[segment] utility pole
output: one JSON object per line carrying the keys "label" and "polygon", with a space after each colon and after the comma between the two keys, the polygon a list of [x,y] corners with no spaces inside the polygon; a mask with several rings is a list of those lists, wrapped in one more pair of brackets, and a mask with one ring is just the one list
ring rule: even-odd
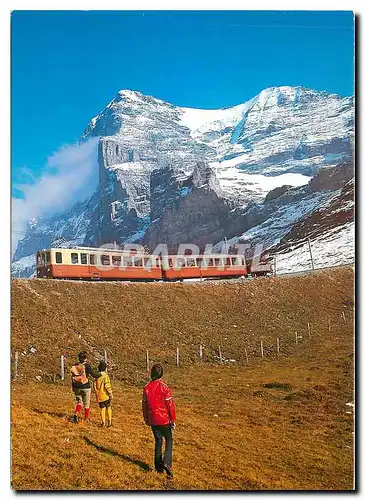
{"label": "utility pole", "polygon": [[309,237],[306,239],[308,239],[308,243],[310,256],[312,268],[313,271],[315,269],[314,264],[312,253],[311,242]]}

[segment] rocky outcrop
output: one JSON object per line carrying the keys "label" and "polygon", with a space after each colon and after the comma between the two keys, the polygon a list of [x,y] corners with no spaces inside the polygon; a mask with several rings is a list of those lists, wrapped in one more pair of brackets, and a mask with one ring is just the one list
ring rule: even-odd
{"label": "rocky outcrop", "polygon": [[284,185],[269,191],[269,192],[266,196],[264,202],[265,200],[265,203],[280,197],[289,190],[292,186],[288,185]]}
{"label": "rocky outcrop", "polygon": [[317,175],[313,177],[309,183],[308,188],[310,192],[330,190],[332,191],[340,189],[350,180],[354,177],[354,166],[352,162],[348,162],[344,163],[341,163],[331,168],[329,167],[323,168],[319,171]]}
{"label": "rocky outcrop", "polygon": [[273,253],[281,251],[285,249],[294,242],[300,241],[309,237],[315,238],[334,228],[344,225],[354,220],[354,178],[353,178],[345,184],[337,195],[330,199],[329,202],[315,210],[307,216],[301,219],[293,225],[289,232],[283,237],[278,245],[271,249]]}
{"label": "rocky outcrop", "polygon": [[[160,215],[157,219],[153,220],[143,241],[152,250],[160,243],[166,244],[170,252],[176,252],[179,244],[192,243],[203,249],[206,244],[211,244],[224,236],[227,225],[232,204],[223,198],[220,188],[213,170],[206,164],[199,163],[189,177],[179,178],[177,172],[170,168],[155,174],[151,182],[163,178],[167,190],[162,192],[151,189],[151,207],[160,207],[152,210],[152,216]],[[180,196],[175,196],[177,191]]]}

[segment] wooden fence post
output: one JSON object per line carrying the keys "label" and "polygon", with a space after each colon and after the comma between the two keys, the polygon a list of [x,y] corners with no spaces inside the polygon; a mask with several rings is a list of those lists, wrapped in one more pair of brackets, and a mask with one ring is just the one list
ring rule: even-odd
{"label": "wooden fence post", "polygon": [[311,338],[311,334],[310,323],[309,322],[307,323],[308,327],[308,334],[309,338]]}
{"label": "wooden fence post", "polygon": [[298,344],[298,335],[296,330],[295,332],[296,344]]}
{"label": "wooden fence post", "polygon": [[108,359],[107,352],[108,351],[104,350],[104,360],[106,364],[108,363]]}
{"label": "wooden fence post", "polygon": [[331,323],[329,318],[328,320],[328,330],[330,333],[331,329]]}
{"label": "wooden fence post", "polygon": [[264,355],[263,346],[263,342],[261,339],[261,356],[263,359]]}
{"label": "wooden fence post", "polygon": [[277,351],[278,355],[280,351],[280,342],[278,337],[277,339]]}
{"label": "wooden fence post", "polygon": [[18,355],[18,351],[16,351],[15,353],[14,360],[15,358],[15,363],[14,378],[17,378],[18,376],[18,361],[19,357]]}
{"label": "wooden fence post", "polygon": [[346,318],[345,313],[346,312],[342,311],[342,315],[344,322],[346,322]]}
{"label": "wooden fence post", "polygon": [[202,361],[203,353],[203,347],[200,343],[199,352],[200,361]]}
{"label": "wooden fence post", "polygon": [[180,362],[179,357],[179,349],[177,346],[176,355],[176,363],[178,367],[179,365],[179,360]]}
{"label": "wooden fence post", "polygon": [[220,362],[222,365],[223,362],[221,348],[219,345],[219,354]]}
{"label": "wooden fence post", "polygon": [[146,371],[148,377],[149,375],[149,353],[147,349],[146,354]]}
{"label": "wooden fence post", "polygon": [[246,360],[247,365],[248,363],[248,357],[247,350],[248,349],[244,348]]}
{"label": "wooden fence post", "polygon": [[61,380],[64,380],[65,370],[64,361],[64,357],[65,356],[61,355],[60,372]]}

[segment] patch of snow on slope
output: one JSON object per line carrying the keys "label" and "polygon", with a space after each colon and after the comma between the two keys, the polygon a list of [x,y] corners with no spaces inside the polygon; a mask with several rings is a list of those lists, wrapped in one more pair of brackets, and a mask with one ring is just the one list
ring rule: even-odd
{"label": "patch of snow on slope", "polygon": [[[314,264],[316,269],[332,266],[353,264],[355,255],[354,240],[355,242],[355,230],[354,221],[340,227],[334,228],[319,237],[311,240],[311,245]],[[311,264],[308,243],[306,242],[300,246],[292,249],[291,251],[277,254],[277,274],[296,272],[312,269]]]}
{"label": "patch of snow on slope", "polygon": [[137,101],[137,103],[140,99],[140,97],[138,97],[142,94],[140,92],[127,89],[126,89],[118,91],[118,94],[128,98],[129,99],[133,101]]}
{"label": "patch of snow on slope", "polygon": [[[261,245],[264,250],[276,244],[289,232],[294,223],[319,207],[324,205],[335,196],[339,194],[339,190],[335,192],[318,192],[310,195],[302,199],[280,207],[276,210],[263,222],[253,227],[241,234],[233,237],[227,241],[228,245],[233,246],[238,243],[243,241],[250,244],[252,247],[256,245]],[[213,246],[213,251],[220,252],[224,244],[222,240]]]}
{"label": "patch of snow on slope", "polygon": [[211,128],[211,124],[216,122],[223,123],[236,123],[241,119],[243,114],[250,106],[253,100],[252,99],[246,102],[230,108],[212,109],[182,108],[178,108],[183,112],[180,118],[180,124],[187,127],[192,131],[204,128],[205,129]]}
{"label": "patch of snow on slope", "polygon": [[33,254],[28,256],[21,258],[15,262],[12,263],[11,268],[11,272],[12,276],[17,277],[22,277],[26,278],[35,277],[36,264],[35,255]]}
{"label": "patch of snow on slope", "polygon": [[232,185],[232,180],[239,182],[246,190],[255,191],[255,192],[260,191],[263,195],[273,189],[284,185],[288,185],[296,187],[306,185],[312,177],[297,173],[290,173],[274,176],[269,176],[257,174],[248,174],[243,172],[236,168],[232,167],[224,170],[216,170],[216,174],[223,190],[229,189]]}
{"label": "patch of snow on slope", "polygon": [[298,201],[280,207],[268,218],[261,224],[250,229],[242,234],[242,238],[246,240],[264,244],[265,249],[274,244],[289,232],[293,224],[310,213],[333,197],[334,193],[322,192],[317,192]]}

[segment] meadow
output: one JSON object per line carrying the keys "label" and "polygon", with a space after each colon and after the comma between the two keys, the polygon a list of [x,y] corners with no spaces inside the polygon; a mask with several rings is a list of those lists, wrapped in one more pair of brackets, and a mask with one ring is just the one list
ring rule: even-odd
{"label": "meadow", "polygon": [[[353,271],[349,267],[302,277],[256,280],[246,284],[192,285],[126,285],[14,280],[12,310],[12,350],[20,353],[18,377],[12,382],[12,487],[17,490],[348,490],[354,489],[354,392]],[[72,424],[73,400],[68,372],[63,382],[57,376],[59,354],[69,355],[68,364],[81,348],[89,348],[94,366],[105,348],[109,349],[112,382],[115,394],[113,428],[100,428],[98,408],[93,398],[91,423]],[[161,361],[165,369],[165,380],[172,388],[177,410],[177,428],[174,432],[173,481],[153,471],[153,436],[141,416],[141,396],[145,378],[145,349],[150,350],[152,361]],[[235,362],[220,363],[216,356],[218,343]],[[181,347],[181,364],[177,367],[174,356],[177,345]],[[95,304],[108,303],[108,313],[95,310]],[[274,348],[277,336],[282,340],[282,351],[278,354]],[[199,362],[198,343],[204,343],[204,359]],[[264,358],[259,351],[260,338],[265,342]],[[297,344],[293,336],[294,328],[302,337]],[[243,352],[244,345],[249,355],[248,365]],[[310,337],[307,330],[308,321],[312,327]],[[77,304],[79,313],[71,314]]]}

